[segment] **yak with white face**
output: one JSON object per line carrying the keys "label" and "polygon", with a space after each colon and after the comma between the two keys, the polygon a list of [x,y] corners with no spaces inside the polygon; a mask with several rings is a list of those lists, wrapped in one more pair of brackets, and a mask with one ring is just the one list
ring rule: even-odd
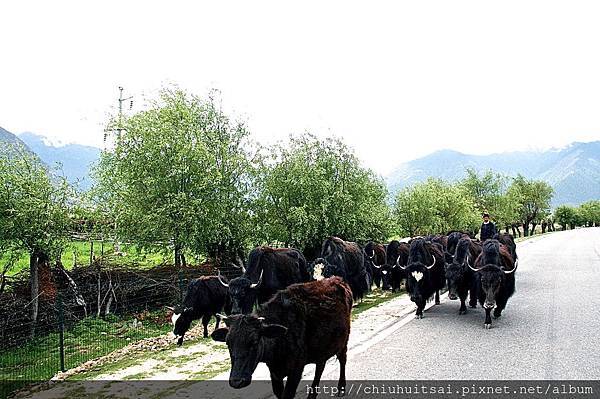
{"label": "yak with white face", "polygon": [[439,292],[445,285],[443,247],[436,243],[428,242],[421,238],[411,240],[407,267],[400,266],[405,271],[407,282],[406,287],[411,299],[417,306],[416,317],[423,318],[423,310],[428,299],[435,295],[436,304],[440,304],[439,297]]}
{"label": "yak with white face", "polygon": [[216,328],[219,327],[220,318],[217,314],[225,312],[229,315],[231,307],[228,300],[228,294],[227,289],[223,287],[217,276],[203,276],[190,282],[182,305],[174,308],[168,308],[174,312],[171,318],[173,326],[173,333],[177,339],[177,344],[182,345],[185,333],[188,331],[193,321],[201,318],[204,329],[203,334],[206,339],[208,336],[208,323],[213,315],[216,319]]}
{"label": "yak with white face", "polygon": [[329,277],[334,275],[342,277],[350,286],[352,291],[354,300],[361,299],[369,291],[371,284],[371,276],[368,272],[365,263],[365,254],[363,250],[357,243],[345,241],[337,237],[329,237],[323,241],[321,256],[327,263],[324,272],[325,277]]}
{"label": "yak with white face", "polygon": [[329,264],[325,259],[321,258],[317,258],[312,262],[308,265],[308,272],[311,278],[311,281],[318,281],[326,278],[325,273],[327,268]]}

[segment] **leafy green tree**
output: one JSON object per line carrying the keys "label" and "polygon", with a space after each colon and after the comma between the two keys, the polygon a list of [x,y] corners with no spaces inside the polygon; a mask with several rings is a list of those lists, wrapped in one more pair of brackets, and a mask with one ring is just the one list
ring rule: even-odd
{"label": "leafy green tree", "polygon": [[494,215],[498,215],[500,202],[506,187],[506,177],[489,170],[481,175],[472,168],[466,168],[467,175],[460,183],[467,194],[471,197],[478,212],[481,213],[487,211]]}
{"label": "leafy green tree", "polygon": [[37,320],[39,301],[39,287],[38,270],[41,265],[49,266],[50,260],[57,260],[68,241],[71,224],[70,209],[76,195],[63,177],[52,173],[33,154],[20,147],[2,148],[0,156],[0,240],[6,249],[27,251],[30,261],[32,334],[35,330],[35,324]]}
{"label": "leafy green tree", "polygon": [[499,228],[513,229],[513,234],[516,235],[515,226],[519,219],[516,199],[507,191],[509,179],[507,176],[489,170],[482,174],[477,173],[474,169],[468,168],[466,177],[459,183],[473,201],[479,214],[488,211],[496,223]]}
{"label": "leafy green tree", "polygon": [[596,226],[600,226],[600,201],[596,200],[592,200],[581,204],[578,209],[581,218],[584,225],[589,227]]}
{"label": "leafy green tree", "polygon": [[262,232],[264,241],[276,241],[302,249],[311,257],[317,253],[324,238],[331,235],[339,236],[344,239],[363,242],[370,239],[385,240],[389,233],[389,210],[386,203],[387,193],[384,182],[369,170],[362,167],[350,148],[337,139],[320,140],[309,133],[291,138],[289,145],[279,144],[272,148],[272,156],[267,160],[262,172],[260,202],[257,211],[264,227]]}
{"label": "leafy green tree", "polygon": [[[519,174],[512,182],[508,189],[508,194],[510,198],[515,201],[517,208],[517,213],[522,223],[524,231],[524,236],[528,236],[534,232],[536,222],[549,213],[551,200],[553,195],[553,188],[547,183],[540,180],[530,180]],[[530,234],[530,225],[534,226]]]}
{"label": "leafy green tree", "polygon": [[411,237],[419,235],[425,235],[432,232],[436,229],[437,222],[435,194],[429,185],[425,184],[416,184],[413,186],[407,187],[399,192],[395,199],[393,214],[399,230],[398,233],[403,236],[407,236]]}
{"label": "leafy green tree", "polygon": [[243,246],[252,230],[250,209],[253,178],[252,148],[244,123],[232,122],[221,110],[211,96],[206,101],[177,89],[165,89],[148,109],[120,122],[121,134],[116,137],[114,150],[104,152],[96,171],[97,186],[95,190],[98,203],[108,204],[114,219],[117,234],[144,247],[161,242],[170,243],[177,266],[185,263],[184,250],[191,250],[197,253],[210,253],[214,255],[231,248]]}
{"label": "leafy green tree", "polygon": [[450,184],[441,180],[429,178],[426,182],[414,185],[399,192],[396,198],[393,212],[401,235],[413,236],[440,233],[444,234],[451,230],[466,230],[473,231],[477,226],[479,219],[476,207],[463,186]]}
{"label": "leafy green tree", "polygon": [[567,205],[558,206],[554,212],[554,216],[556,223],[562,226],[562,229],[565,230],[575,221],[576,215],[576,210],[574,207]]}

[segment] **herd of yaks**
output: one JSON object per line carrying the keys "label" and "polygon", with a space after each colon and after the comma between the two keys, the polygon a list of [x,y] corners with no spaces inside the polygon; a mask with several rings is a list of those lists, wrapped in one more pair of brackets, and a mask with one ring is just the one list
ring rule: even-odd
{"label": "herd of yaks", "polygon": [[[447,284],[449,300],[460,299],[459,315],[467,312],[466,300],[469,295],[469,306],[475,308],[478,301],[485,310],[485,329],[491,328],[492,318],[500,316],[515,288],[515,274],[518,264],[515,241],[510,234],[501,233],[483,243],[464,232],[414,238],[406,242],[393,241],[386,245],[370,242],[364,246],[335,237],[327,238],[323,243],[320,257],[309,263],[300,251],[292,248],[257,247],[249,253],[246,267],[240,262],[241,276],[229,280],[219,273],[215,276],[205,276],[191,281],[182,304],[172,309],[173,332],[180,346],[193,320],[202,319],[204,337],[208,337],[208,324],[212,316],[216,316],[216,326],[211,338],[227,343],[231,359],[230,385],[236,389],[249,385],[258,362],[266,363],[271,373],[273,391],[278,398],[294,397],[305,364],[317,364],[313,388],[318,385],[326,361],[335,354],[340,362],[339,393],[345,388],[345,363],[352,305],[370,290],[373,284],[382,289],[399,290],[403,280],[409,297],[417,306],[416,317],[421,319],[427,301],[433,298],[440,304],[440,292]],[[222,319],[227,327],[218,328]]]}

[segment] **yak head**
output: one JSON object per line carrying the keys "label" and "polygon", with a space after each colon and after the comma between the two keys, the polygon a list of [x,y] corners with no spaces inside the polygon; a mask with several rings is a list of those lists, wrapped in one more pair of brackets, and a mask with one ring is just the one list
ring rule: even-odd
{"label": "yak head", "polygon": [[460,238],[458,242],[455,246],[455,254],[451,257],[451,261],[446,260],[445,269],[445,275],[448,285],[448,298],[455,301],[458,297],[457,292],[458,286],[464,283],[465,279],[469,278],[473,275],[469,269],[471,259],[469,249],[472,244],[470,238]]}
{"label": "yak head", "polygon": [[463,282],[465,278],[465,274],[468,269],[467,264],[469,261],[468,256],[462,263],[456,260],[454,260],[451,264],[446,263],[445,268],[445,276],[447,280],[448,288],[448,297],[450,300],[454,300],[458,299],[458,286]]}
{"label": "yak head", "polygon": [[391,281],[392,283],[392,266],[386,265],[382,265],[379,270],[380,270],[381,275],[382,289],[385,290],[391,290],[392,286]]}
{"label": "yak head", "polygon": [[252,380],[252,375],[263,356],[269,340],[283,336],[287,332],[287,328],[278,324],[266,324],[263,318],[253,314],[247,315],[221,316],[225,321],[227,327],[220,328],[214,331],[211,336],[213,340],[226,343],[230,354],[231,366],[229,381],[230,386],[237,389],[248,386]]}
{"label": "yak head", "polygon": [[263,274],[264,270],[261,270],[260,277],[256,283],[252,282],[249,277],[245,274],[239,277],[233,279],[227,284],[221,277],[219,273],[218,277],[221,284],[228,288],[232,306],[232,314],[247,314],[252,312],[252,309],[257,297],[257,292],[262,283]]}
{"label": "yak head", "polygon": [[307,266],[309,274],[313,280],[321,280],[325,278],[324,273],[325,268],[330,264],[324,259],[322,258],[317,258]]}
{"label": "yak head", "polygon": [[173,326],[173,334],[177,340],[177,345],[181,346],[182,345],[185,333],[188,331],[194,318],[194,311],[193,307],[184,307],[178,306],[174,308],[168,308],[173,311],[171,319]]}
{"label": "yak head", "polygon": [[409,292],[411,301],[418,304],[426,301],[428,296],[427,292],[427,287],[430,283],[430,270],[435,266],[436,262],[435,256],[432,256],[433,261],[430,266],[417,261],[412,262],[405,267],[398,266],[406,272],[406,283],[407,291]]}
{"label": "yak head", "polygon": [[336,264],[332,264],[326,261],[324,262],[326,262],[322,273],[323,277],[327,278],[335,276],[338,276],[345,280],[347,280],[347,276],[345,268],[343,266]]}
{"label": "yak head", "polygon": [[517,268],[518,262],[511,271],[506,271],[503,267],[493,264],[489,264],[477,269],[469,265],[472,270],[478,274],[480,285],[480,289],[485,293],[485,300],[483,306],[486,309],[494,308],[496,304],[496,298],[505,280],[507,275],[514,273]]}

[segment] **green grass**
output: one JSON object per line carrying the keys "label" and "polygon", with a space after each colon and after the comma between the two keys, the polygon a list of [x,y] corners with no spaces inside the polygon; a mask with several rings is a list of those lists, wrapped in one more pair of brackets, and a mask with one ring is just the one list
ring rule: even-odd
{"label": "green grass", "polygon": [[[72,368],[88,360],[100,357],[138,340],[167,333],[171,328],[169,324],[159,325],[149,319],[141,322],[137,327],[133,327],[132,318],[120,318],[113,315],[104,319],[92,317],[83,320],[64,333],[65,357],[65,368]],[[59,333],[51,333],[46,336],[34,339],[21,346],[4,350],[0,354],[0,380],[6,381],[27,382],[49,380],[60,368]]]}
{"label": "green grass", "polygon": [[369,309],[379,305],[389,300],[396,298],[405,293],[404,289],[399,291],[400,292],[393,293],[389,291],[384,291],[376,289],[369,293],[364,297],[362,301],[357,302],[356,306],[353,307],[352,312],[352,319],[356,318],[359,314]]}
{"label": "green grass", "polygon": [[[112,242],[105,242],[104,247],[104,260],[107,264],[114,265],[134,265],[139,269],[147,269],[162,264],[171,262],[172,254],[166,254],[162,248],[156,248],[149,251],[143,250],[132,244],[121,244],[121,251],[125,256],[115,254]],[[72,241],[65,248],[61,256],[61,261],[66,269],[71,269],[75,265],[82,266],[86,266],[90,264],[91,241]],[[15,264],[6,275],[12,276],[29,269],[29,254],[22,252]],[[94,249],[93,256],[97,259],[102,258],[101,241],[94,241]],[[9,259],[9,254],[3,254],[0,258],[0,265],[4,265]]]}
{"label": "green grass", "polygon": [[[170,324],[159,325],[151,321],[152,317],[142,321],[142,325],[134,329],[131,317],[121,318],[113,315],[104,319],[92,317],[82,320],[64,334],[65,352],[65,368],[69,369],[89,360],[98,358],[139,340],[164,334],[170,331]],[[4,384],[0,390],[0,397],[5,397],[9,392],[32,382],[47,380],[59,371],[59,333],[51,333],[47,336],[32,340],[20,347],[4,350],[0,355],[0,378],[4,381],[15,381],[12,385]],[[157,372],[205,354],[200,352],[174,358],[170,354],[176,347],[169,346],[156,351],[134,352],[122,358],[89,370],[83,373],[73,375],[68,379],[75,381],[92,379],[100,375],[113,373],[138,364],[148,359],[154,359],[163,363]],[[376,289],[370,293],[352,309],[352,319],[356,318],[358,314],[403,294],[404,292],[393,293]],[[229,366],[229,361],[213,363],[209,368],[188,373],[190,379],[201,380],[209,379],[226,370]],[[199,338],[185,340],[183,346],[191,346],[204,341],[214,350],[226,350],[218,346],[210,339]],[[141,379],[149,377],[153,372],[144,372],[129,376],[126,379]]]}

